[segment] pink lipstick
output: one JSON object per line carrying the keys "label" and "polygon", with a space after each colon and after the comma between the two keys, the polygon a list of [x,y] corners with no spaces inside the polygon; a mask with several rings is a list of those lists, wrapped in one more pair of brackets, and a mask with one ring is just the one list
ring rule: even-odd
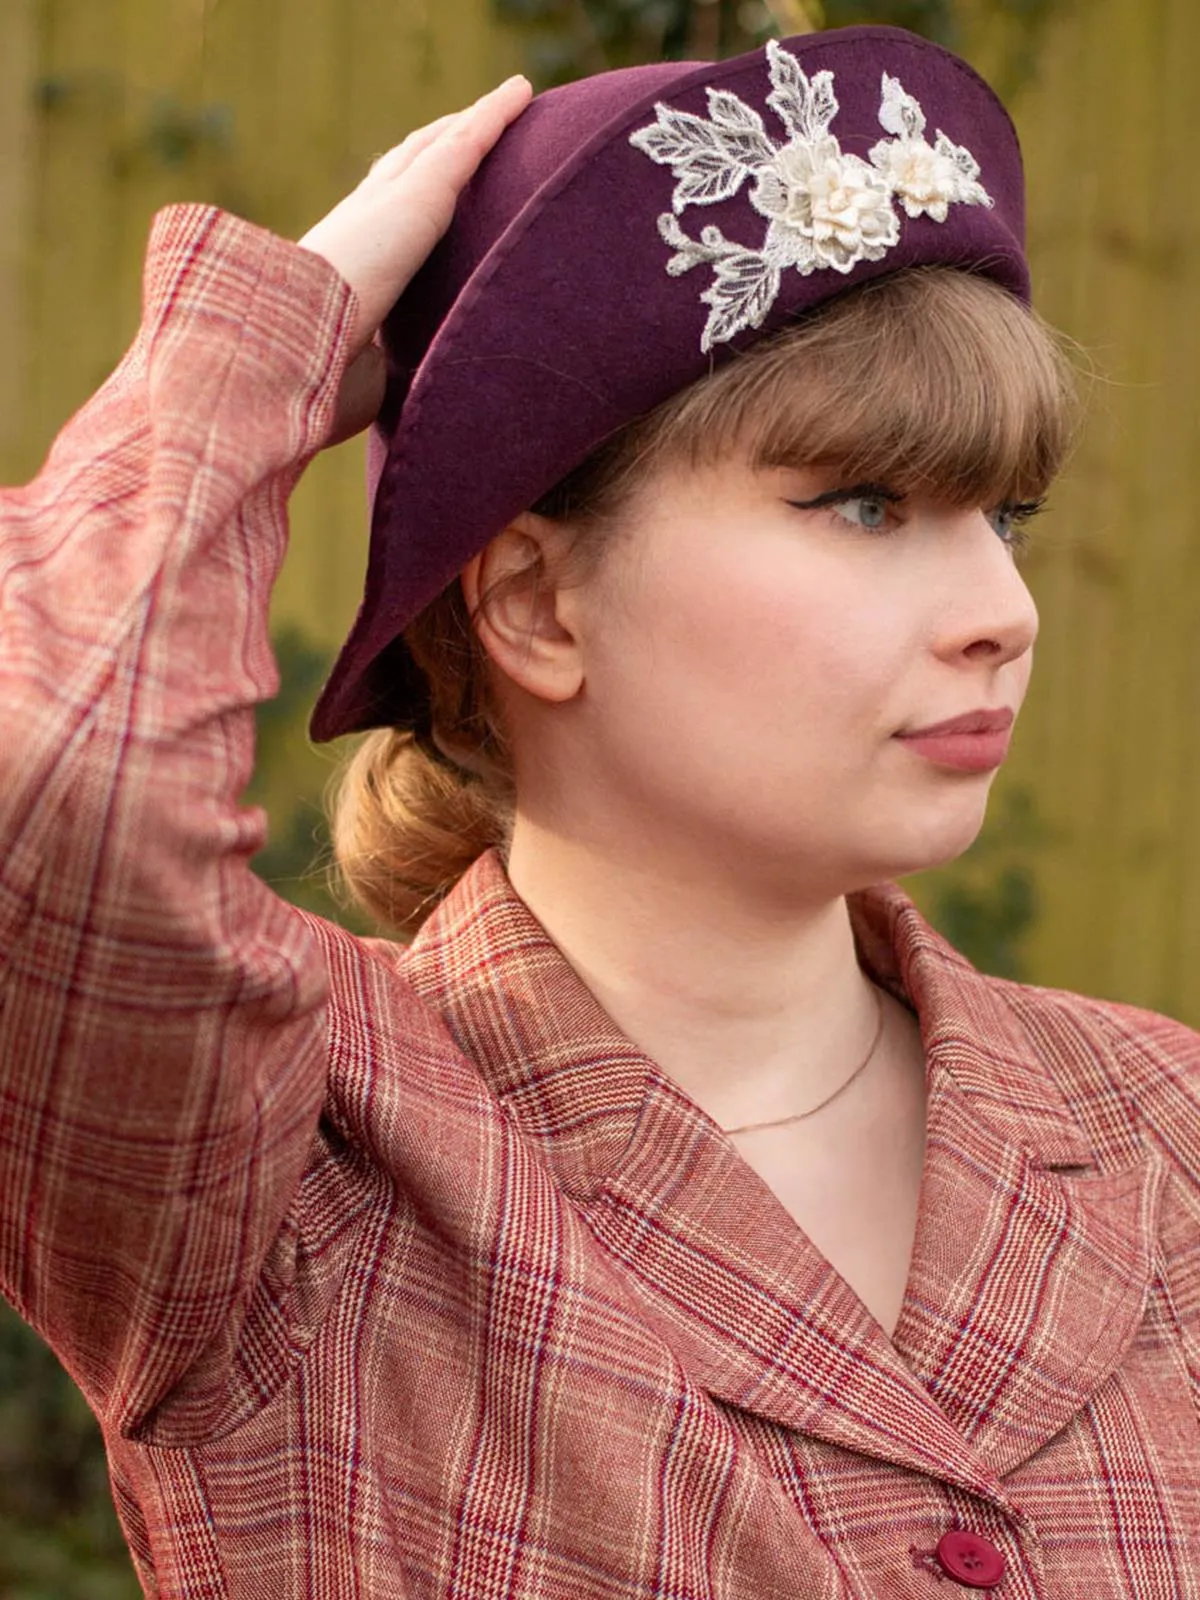
{"label": "pink lipstick", "polygon": [[909,750],[934,764],[969,772],[981,772],[993,770],[1002,764],[1007,754],[1014,717],[1011,707],[993,710],[982,709],[934,724],[900,733],[896,736]]}

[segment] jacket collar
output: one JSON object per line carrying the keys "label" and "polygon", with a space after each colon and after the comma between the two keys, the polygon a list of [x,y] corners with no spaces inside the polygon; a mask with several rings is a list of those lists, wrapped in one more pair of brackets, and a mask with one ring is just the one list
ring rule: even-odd
{"label": "jacket collar", "polygon": [[1119,1363],[1139,1324],[1151,1272],[1160,1174],[1153,1159],[1116,1174],[1096,1171],[1092,1149],[1054,1075],[1050,1050],[1035,1047],[1010,1001],[1011,986],[981,976],[928,925],[902,891],[889,885],[851,897],[851,914],[863,968],[917,1013],[928,1062],[927,1148],[915,1252],[899,1326],[890,1340],[711,1120],[616,1027],[512,887],[497,856],[491,852],[477,863],[422,931],[404,962],[407,979],[442,1013],[452,1035],[545,1161],[619,1271],[619,1279],[697,1382],[717,1398],[833,1444],[957,1483],[969,1492],[1005,1502],[999,1479],[1053,1437]]}

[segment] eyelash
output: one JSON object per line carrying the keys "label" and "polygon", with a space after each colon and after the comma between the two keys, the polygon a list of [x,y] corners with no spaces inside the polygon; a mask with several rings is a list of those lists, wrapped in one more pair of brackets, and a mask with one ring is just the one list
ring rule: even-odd
{"label": "eyelash", "polygon": [[[834,513],[839,505],[866,500],[879,500],[890,506],[898,505],[905,498],[883,485],[859,484],[828,491],[808,501],[790,501],[796,508],[806,510],[831,509]],[[1031,500],[1019,502],[1003,502],[987,515],[1006,516],[1009,520],[1009,532],[1007,537],[997,531],[997,535],[1016,557],[1027,549],[1030,539],[1027,526],[1045,507],[1045,496]],[[878,537],[893,537],[898,530],[896,526],[872,528],[854,522],[849,518],[842,518],[848,525],[861,527],[863,531]]]}
{"label": "eyelash", "polygon": [[1022,502],[1004,502],[996,509],[1000,513],[1007,513],[1010,520],[1010,534],[1004,541],[1017,557],[1028,548],[1030,541],[1028,526],[1045,508],[1045,496]]}

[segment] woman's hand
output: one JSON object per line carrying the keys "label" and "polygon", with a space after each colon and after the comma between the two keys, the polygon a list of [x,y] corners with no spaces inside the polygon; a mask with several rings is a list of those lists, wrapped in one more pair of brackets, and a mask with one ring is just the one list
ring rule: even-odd
{"label": "woman's hand", "polygon": [[514,76],[467,108],[419,129],[375,162],[362,183],[299,241],[302,246],[325,258],[355,291],[359,314],[352,333],[352,355],[339,398],[333,442],[349,437],[373,421],[382,400],[385,374],[382,354],[372,342],[387,313],[448,227],[459,194],[502,133],[528,103],[532,91],[526,79]]}

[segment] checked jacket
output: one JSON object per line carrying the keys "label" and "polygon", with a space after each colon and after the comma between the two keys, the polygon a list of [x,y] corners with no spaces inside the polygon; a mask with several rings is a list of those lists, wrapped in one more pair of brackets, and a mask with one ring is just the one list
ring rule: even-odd
{"label": "checked jacket", "polygon": [[928,1059],[928,1141],[914,1257],[898,1328],[888,1338],[707,1116],[617,1029],[513,890],[496,855],[480,859],[409,949],[353,935],[287,906],[249,871],[265,819],[239,802],[252,768],[253,706],[277,687],[266,622],[292,485],[328,433],[346,353],[351,293],[318,258],[222,213],[196,206],[162,214],[148,252],[144,322],[131,355],[61,436],[37,481],[0,499],[0,1286],[61,1356],[104,1427],[118,1510],[147,1595],[191,1600],[946,1600],[960,1590],[932,1556],[948,1529],[982,1535],[1006,1557],[994,1600],[1200,1600],[1200,1037],[1149,1013],[981,977],[886,885],[851,902],[861,963],[919,1018]]}

